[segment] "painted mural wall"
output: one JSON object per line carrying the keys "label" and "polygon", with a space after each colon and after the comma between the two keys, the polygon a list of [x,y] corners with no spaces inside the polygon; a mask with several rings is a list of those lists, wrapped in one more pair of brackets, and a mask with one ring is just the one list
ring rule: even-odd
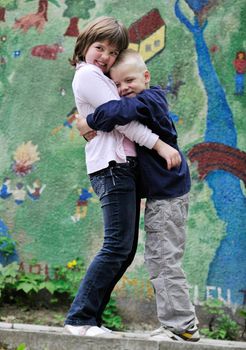
{"label": "painted mural wall", "polygon": [[[189,162],[192,178],[192,187],[190,195],[190,210],[187,225],[187,243],[184,264],[193,301],[197,304],[209,296],[223,299],[229,304],[243,304],[246,287],[246,141],[245,56],[245,46],[246,4],[244,0],[148,0],[95,0],[0,0],[0,219],[0,263],[5,265],[15,261],[19,262],[21,268],[48,275],[53,264],[65,264],[79,257],[87,264],[100,246],[103,235],[102,219],[99,201],[91,189],[85,168],[84,153],[85,140],[78,134],[74,124],[76,112],[71,86],[74,70],[68,63],[79,31],[90,19],[102,15],[114,16],[123,21],[129,29],[130,45],[142,54],[151,73],[153,85],[160,85],[165,89],[170,108],[170,114],[175,123],[179,136],[179,143]],[[116,287],[116,294],[150,300],[153,296],[153,290],[149,282],[143,259],[145,236],[142,213],[141,219],[139,247],[134,263]],[[6,253],[11,245],[15,244],[10,254]]]}

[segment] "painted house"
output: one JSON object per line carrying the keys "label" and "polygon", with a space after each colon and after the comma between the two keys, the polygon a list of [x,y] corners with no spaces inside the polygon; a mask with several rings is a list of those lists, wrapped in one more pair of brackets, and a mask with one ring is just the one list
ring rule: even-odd
{"label": "painted house", "polygon": [[129,47],[139,52],[142,56],[146,62],[152,58],[158,53],[164,49],[165,45],[165,30],[166,28],[165,23],[160,14],[158,9],[153,9],[131,25],[128,30],[130,42]]}

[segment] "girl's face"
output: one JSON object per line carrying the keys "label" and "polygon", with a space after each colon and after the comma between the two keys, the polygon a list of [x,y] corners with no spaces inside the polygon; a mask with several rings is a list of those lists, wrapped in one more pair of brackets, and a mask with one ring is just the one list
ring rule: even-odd
{"label": "girl's face", "polygon": [[105,41],[95,42],[89,47],[85,56],[85,60],[87,64],[88,63],[95,65],[101,69],[103,73],[108,73],[111,67],[114,63],[116,59],[119,54],[119,52],[116,46],[112,45],[106,40]]}

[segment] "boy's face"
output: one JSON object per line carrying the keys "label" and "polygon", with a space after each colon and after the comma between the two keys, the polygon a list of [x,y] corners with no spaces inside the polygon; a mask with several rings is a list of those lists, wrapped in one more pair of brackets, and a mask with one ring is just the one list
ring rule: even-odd
{"label": "boy's face", "polygon": [[95,65],[101,69],[103,73],[108,73],[110,68],[114,63],[119,53],[119,52],[116,46],[112,45],[107,41],[101,41],[99,42],[95,42],[90,46],[89,47],[86,53],[85,58],[86,63],[89,63]]}
{"label": "boy's face", "polygon": [[110,75],[117,87],[120,96],[133,97],[147,88],[147,84],[149,83],[150,79],[150,74],[147,70],[143,70],[136,66],[136,64],[124,62],[116,67],[113,67],[110,71]]}

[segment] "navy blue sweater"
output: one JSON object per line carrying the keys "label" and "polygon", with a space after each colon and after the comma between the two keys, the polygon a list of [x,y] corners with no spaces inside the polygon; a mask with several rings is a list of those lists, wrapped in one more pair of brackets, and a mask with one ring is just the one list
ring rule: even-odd
{"label": "navy blue sweater", "polygon": [[95,130],[99,130],[109,132],[117,125],[124,125],[134,120],[136,120],[147,126],[165,142],[179,151],[182,159],[181,166],[167,170],[167,165],[165,160],[159,156],[155,150],[150,150],[143,146],[136,145],[141,177],[141,194],[143,198],[154,199],[164,199],[173,198],[184,195],[190,190],[190,177],[188,165],[181,151],[179,150],[177,142],[177,133],[174,125],[171,119],[168,115],[168,107],[164,92],[160,87],[152,87],[132,98],[121,98],[121,100],[112,100],[98,107],[93,114],[87,115],[87,122],[90,127]]}

